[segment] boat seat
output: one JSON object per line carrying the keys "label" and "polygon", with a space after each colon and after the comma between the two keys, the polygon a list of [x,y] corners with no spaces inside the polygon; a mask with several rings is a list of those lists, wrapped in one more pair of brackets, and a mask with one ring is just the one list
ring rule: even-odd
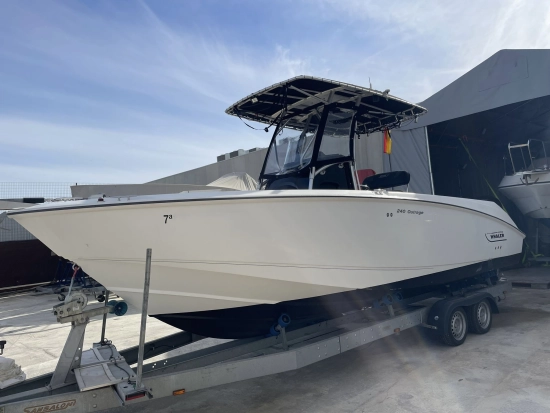
{"label": "boat seat", "polygon": [[333,190],[344,189],[354,189],[353,180],[350,168],[348,164],[334,164],[315,176],[313,184],[313,189]]}
{"label": "boat seat", "polygon": [[373,175],[368,177],[363,180],[362,185],[367,187],[372,190],[377,189],[384,189],[402,186],[408,186],[410,179],[410,174],[405,171],[394,171]]}

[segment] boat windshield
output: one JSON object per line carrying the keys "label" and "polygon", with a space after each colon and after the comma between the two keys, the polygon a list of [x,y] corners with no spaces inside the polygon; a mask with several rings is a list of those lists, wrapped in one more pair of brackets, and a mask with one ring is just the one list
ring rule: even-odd
{"label": "boat windshield", "polygon": [[[318,111],[310,115],[303,131],[297,136],[295,130],[282,128],[277,136],[271,143],[264,173],[272,175],[281,175],[299,170],[309,165],[312,159],[315,139],[321,115]],[[317,160],[322,161],[350,156],[350,145],[349,141],[350,129],[354,112],[350,110],[335,109],[329,113],[323,134]]]}
{"label": "boat windshield", "polygon": [[352,123],[354,112],[353,110],[343,109],[335,109],[329,113],[325,126],[317,160],[322,161],[330,159],[335,159],[343,157],[347,157],[351,155],[350,150],[350,145],[349,141],[350,137],[350,130]]}

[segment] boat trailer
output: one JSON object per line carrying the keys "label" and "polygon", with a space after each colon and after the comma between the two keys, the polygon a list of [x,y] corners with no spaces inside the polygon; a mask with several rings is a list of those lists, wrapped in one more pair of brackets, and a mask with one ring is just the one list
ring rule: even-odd
{"label": "boat trailer", "polygon": [[[171,396],[178,396],[188,392],[298,369],[414,327],[423,326],[438,334],[446,344],[454,346],[462,344],[468,332],[485,333],[490,330],[492,313],[498,312],[497,304],[511,289],[511,284],[502,279],[488,278],[486,285],[478,285],[441,295],[425,294],[400,304],[389,302],[342,315],[341,317],[293,330],[287,329],[289,318],[273,328],[277,335],[235,340],[143,365],[143,361],[204,338],[185,331],[153,341],[144,343],[150,268],[150,250],[147,257],[140,345],[120,352],[104,335],[107,312],[122,314],[125,307],[118,302],[105,300],[105,305],[87,308],[82,294],[77,294],[68,301],[53,307],[59,323],[71,322],[72,327],[55,371],[23,382],[0,391],[0,413],[40,413],[61,410],[69,412],[94,412]],[[101,340],[86,351],[82,351],[84,333],[90,318],[103,315],[103,326]],[[137,362],[137,370],[129,367]]]}

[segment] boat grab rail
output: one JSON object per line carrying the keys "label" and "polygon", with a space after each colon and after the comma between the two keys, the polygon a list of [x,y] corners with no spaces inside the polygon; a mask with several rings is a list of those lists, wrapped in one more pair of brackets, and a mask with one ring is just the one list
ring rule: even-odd
{"label": "boat grab rail", "polygon": [[[524,144],[517,144],[509,143],[508,148],[510,159],[514,172],[514,174],[520,172],[526,171],[529,168],[525,159],[523,148],[527,148],[529,155],[530,162],[529,165],[533,164],[533,160],[535,159],[532,155],[531,150],[531,142],[539,142],[543,149],[545,162],[545,166],[544,170],[548,169],[548,155],[546,151],[546,142],[538,139],[530,139]],[[524,170],[517,170],[514,161],[512,154],[512,149],[519,149],[521,153],[523,161],[524,166]],[[542,159],[544,157],[540,157],[536,159]],[[534,168],[535,171],[538,168]]]}

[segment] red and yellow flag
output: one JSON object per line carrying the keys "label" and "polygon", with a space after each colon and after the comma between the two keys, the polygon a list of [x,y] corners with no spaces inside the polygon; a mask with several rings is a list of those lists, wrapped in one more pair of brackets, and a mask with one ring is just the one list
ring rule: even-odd
{"label": "red and yellow flag", "polygon": [[389,130],[385,130],[384,132],[383,153],[390,154],[391,154],[392,148],[392,141],[391,134]]}

